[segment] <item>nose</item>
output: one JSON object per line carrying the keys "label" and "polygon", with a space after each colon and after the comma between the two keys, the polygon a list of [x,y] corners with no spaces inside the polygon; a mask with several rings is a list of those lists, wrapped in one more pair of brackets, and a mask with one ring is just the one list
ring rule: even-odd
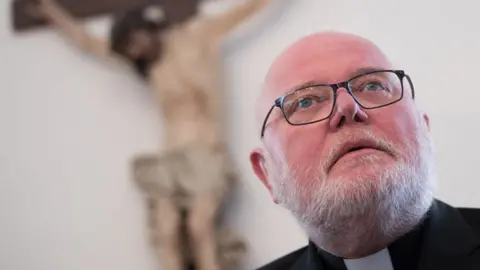
{"label": "nose", "polygon": [[355,123],[365,123],[368,119],[368,115],[364,110],[354,99],[345,88],[340,88],[337,92],[336,102],[330,120],[330,129],[336,129],[341,128],[343,125]]}

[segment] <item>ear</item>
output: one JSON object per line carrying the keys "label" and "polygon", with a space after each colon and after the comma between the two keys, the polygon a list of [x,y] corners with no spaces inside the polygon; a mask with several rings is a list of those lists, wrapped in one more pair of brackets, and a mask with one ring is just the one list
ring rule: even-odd
{"label": "ear", "polygon": [[260,148],[255,148],[250,154],[250,162],[253,170],[256,175],[268,191],[274,202],[277,203],[276,199],[274,197],[270,183],[268,181],[268,172],[265,165],[265,155],[264,150]]}

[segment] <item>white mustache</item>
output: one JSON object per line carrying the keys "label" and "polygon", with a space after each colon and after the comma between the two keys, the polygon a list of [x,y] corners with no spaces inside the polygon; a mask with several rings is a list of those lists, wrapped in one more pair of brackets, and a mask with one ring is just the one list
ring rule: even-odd
{"label": "white mustache", "polygon": [[375,148],[381,149],[390,154],[395,156],[399,154],[397,148],[395,144],[385,138],[375,135],[372,131],[361,128],[354,128],[338,136],[338,140],[329,150],[327,155],[323,158],[322,162],[322,170],[324,171],[328,170],[339,157],[343,154],[342,152],[346,144],[350,142],[363,141],[373,142],[372,143]]}

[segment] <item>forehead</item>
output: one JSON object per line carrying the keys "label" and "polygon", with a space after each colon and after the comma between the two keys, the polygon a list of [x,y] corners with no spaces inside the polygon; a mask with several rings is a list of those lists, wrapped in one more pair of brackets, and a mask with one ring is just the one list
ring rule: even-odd
{"label": "forehead", "polygon": [[372,43],[367,40],[351,35],[319,35],[308,37],[299,41],[286,50],[273,64],[266,79],[267,89],[265,94],[270,99],[274,99],[308,82],[323,83],[333,83],[346,80],[359,73],[357,71],[367,68],[390,68],[391,66],[388,60],[380,50]]}

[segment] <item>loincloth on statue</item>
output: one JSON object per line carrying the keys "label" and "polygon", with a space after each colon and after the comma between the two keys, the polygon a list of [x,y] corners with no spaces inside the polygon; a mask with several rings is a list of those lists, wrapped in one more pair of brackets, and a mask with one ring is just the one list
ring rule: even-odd
{"label": "loincloth on statue", "polygon": [[200,146],[196,146],[170,151],[163,154],[146,154],[135,157],[132,164],[134,176],[136,181],[145,193],[150,196],[170,196],[175,198],[181,205],[188,204],[190,199],[196,196],[217,196],[222,197],[229,189],[234,179],[234,168],[228,151],[221,149],[209,148]]}

